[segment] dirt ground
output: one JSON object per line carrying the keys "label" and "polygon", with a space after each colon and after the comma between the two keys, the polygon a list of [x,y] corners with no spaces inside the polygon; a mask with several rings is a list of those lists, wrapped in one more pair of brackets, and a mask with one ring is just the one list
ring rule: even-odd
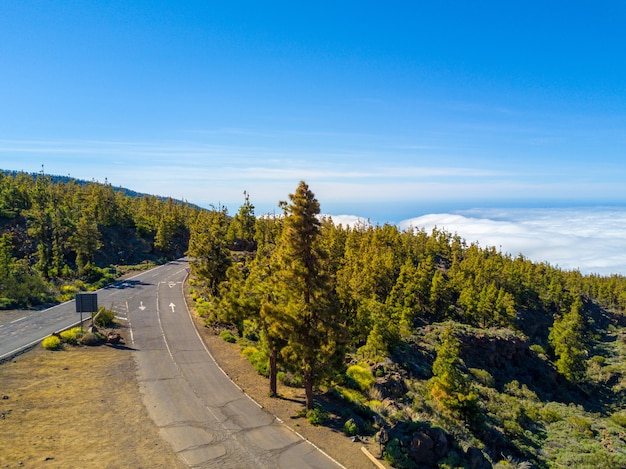
{"label": "dirt ground", "polygon": [[[0,365],[0,468],[119,468],[174,469],[186,467],[167,443],[160,439],[159,431],[144,408],[136,374],[136,363],[129,348],[108,346],[90,347],[67,347],[63,350],[51,352],[38,347]],[[197,321],[201,334],[215,358],[230,377],[254,399],[296,432],[312,442],[348,469],[375,467],[362,452],[361,447],[366,447],[372,454],[379,455],[378,444],[368,439],[354,442],[339,431],[309,424],[306,419],[296,416],[303,407],[303,390],[279,387],[280,398],[268,398],[268,380],[259,376],[248,362],[241,358],[238,345],[227,343]]]}
{"label": "dirt ground", "polygon": [[129,350],[107,346],[91,347],[71,347],[58,351],[48,351],[39,346],[11,360],[0,364],[0,468],[147,468],[182,468],[186,467],[159,435],[159,430],[151,420],[143,404],[137,380],[135,362]]}

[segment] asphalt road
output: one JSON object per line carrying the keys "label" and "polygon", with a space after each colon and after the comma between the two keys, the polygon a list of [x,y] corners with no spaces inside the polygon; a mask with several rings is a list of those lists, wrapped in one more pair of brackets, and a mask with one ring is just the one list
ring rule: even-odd
{"label": "asphalt road", "polygon": [[[131,339],[127,345],[133,348],[138,365],[138,374],[145,406],[160,430],[162,437],[169,442],[183,461],[191,467],[208,468],[336,468],[341,466],[313,445],[302,438],[261,408],[230,380],[218,366],[206,348],[191,319],[184,299],[183,286],[188,270],[188,262],[179,260],[138,275],[116,286],[98,291],[98,303],[115,311],[119,317],[129,322]],[[50,334],[70,326],[80,319],[73,301],[41,312],[4,317],[0,330],[0,358],[14,348],[23,347]]]}
{"label": "asphalt road", "polygon": [[[0,361],[12,356],[38,343],[44,338],[55,332],[59,332],[80,323],[82,314],[76,312],[75,300],[73,300],[45,310],[37,311],[16,310],[8,312],[0,312]],[[97,292],[99,306],[104,306],[112,310],[116,305],[123,304],[126,299],[137,291],[154,285],[161,274],[161,269],[166,270],[167,266],[162,266],[137,275],[127,280],[108,287]],[[82,318],[85,324],[90,324],[90,313],[83,313]]]}

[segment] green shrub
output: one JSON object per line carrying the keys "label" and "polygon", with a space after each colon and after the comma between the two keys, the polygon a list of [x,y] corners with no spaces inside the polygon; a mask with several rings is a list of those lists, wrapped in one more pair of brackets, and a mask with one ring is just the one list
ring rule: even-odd
{"label": "green shrub", "polygon": [[259,351],[256,347],[252,346],[248,346],[241,350],[241,355],[248,359],[249,359],[251,355],[253,355],[257,353],[259,353]]}
{"label": "green shrub", "polygon": [[606,357],[599,355],[597,355],[590,358],[590,360],[591,362],[596,363],[601,366],[605,365],[607,360]]}
{"label": "green shrub", "polygon": [[386,444],[383,454],[384,460],[386,461],[395,468],[404,469],[413,468],[414,464],[408,454],[406,450],[398,439],[394,438]]}
{"label": "green shrub", "polygon": [[242,350],[241,354],[248,359],[258,373],[263,376],[269,377],[269,358],[265,352],[259,350],[253,346],[247,346]]}
{"label": "green shrub", "polygon": [[196,301],[196,311],[199,316],[205,318],[209,317],[215,309],[214,304],[205,298],[199,297]]}
{"label": "green shrub", "polygon": [[355,384],[360,390],[364,392],[370,389],[374,383],[375,379],[369,367],[365,367],[360,365],[352,365],[347,369],[346,374],[348,377],[352,379]]}
{"label": "green shrub", "polygon": [[64,285],[60,287],[60,295],[59,299],[63,302],[68,301],[74,298],[79,289],[75,284],[72,284],[68,285]]}
{"label": "green shrub", "polygon": [[77,337],[78,333],[82,333],[82,330],[79,328],[73,328],[73,329],[62,331],[60,334],[62,340],[69,344],[74,345],[77,343]]}
{"label": "green shrub", "polygon": [[540,409],[539,413],[541,420],[547,423],[553,423],[557,422],[562,419],[562,415],[559,411],[549,404]]}
{"label": "green shrub", "polygon": [[622,426],[622,427],[626,428],[626,413],[622,412],[617,412],[619,413],[615,413],[610,416],[611,421],[612,421],[618,425]]}
{"label": "green shrub", "polygon": [[111,327],[114,323],[115,314],[114,312],[103,307],[100,307],[98,312],[94,318],[94,324],[99,327]]}
{"label": "green shrub", "polygon": [[321,425],[325,423],[329,418],[328,414],[325,410],[320,407],[316,407],[313,409],[311,409],[306,412],[306,417],[310,424],[315,425]]}
{"label": "green shrub", "polygon": [[225,341],[229,343],[235,343],[237,340],[235,336],[234,337],[230,330],[224,330],[220,332],[220,337]]}
{"label": "green shrub", "polygon": [[529,347],[530,349],[530,350],[534,352],[538,355],[545,355],[545,351],[543,347],[541,345],[537,344],[533,344]]}
{"label": "green shrub", "polygon": [[358,434],[359,433],[359,429],[357,424],[356,423],[353,419],[349,419],[344,423],[343,428],[344,433],[348,436],[353,436]]}
{"label": "green shrub", "polygon": [[351,389],[344,387],[339,386],[335,386],[335,390],[339,396],[350,403],[358,405],[367,405],[367,400],[365,396],[357,390]]}
{"label": "green shrub", "polygon": [[487,387],[495,387],[495,380],[491,374],[487,370],[474,368],[470,368],[469,371],[479,383]]}
{"label": "green shrub", "polygon": [[45,349],[52,350],[58,349],[60,347],[61,341],[59,337],[53,335],[53,336],[46,337],[42,342],[42,345]]}
{"label": "green shrub", "polygon": [[567,422],[571,425],[572,429],[581,434],[585,436],[589,437],[593,436],[593,431],[591,427],[592,425],[590,421],[585,418],[578,416],[572,416],[567,419]]}
{"label": "green shrub", "polygon": [[524,430],[520,424],[515,420],[509,419],[505,419],[502,423],[503,429],[505,434],[511,437],[520,437],[524,435]]}

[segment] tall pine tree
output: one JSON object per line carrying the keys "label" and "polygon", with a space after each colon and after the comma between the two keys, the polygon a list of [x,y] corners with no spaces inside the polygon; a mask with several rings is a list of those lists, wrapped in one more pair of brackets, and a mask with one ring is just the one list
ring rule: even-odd
{"label": "tall pine tree", "polygon": [[306,183],[301,181],[295,193],[289,195],[290,203],[280,202],[285,212],[284,227],[275,255],[279,269],[277,276],[283,304],[271,310],[274,321],[282,324],[281,332],[287,344],[282,350],[282,354],[288,364],[296,364],[301,369],[306,397],[306,409],[313,409],[313,389],[326,375],[334,370],[343,357],[342,345],[344,341],[343,327],[339,319],[337,301],[333,301],[335,295],[330,280],[330,274],[324,253],[320,247],[320,222],[318,218],[320,211],[319,203]]}

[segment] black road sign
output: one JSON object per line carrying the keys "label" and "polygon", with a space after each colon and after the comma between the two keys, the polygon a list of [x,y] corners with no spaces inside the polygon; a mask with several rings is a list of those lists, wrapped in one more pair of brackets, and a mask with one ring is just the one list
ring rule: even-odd
{"label": "black road sign", "polygon": [[80,293],[76,295],[76,312],[85,313],[92,313],[98,311],[97,293]]}

